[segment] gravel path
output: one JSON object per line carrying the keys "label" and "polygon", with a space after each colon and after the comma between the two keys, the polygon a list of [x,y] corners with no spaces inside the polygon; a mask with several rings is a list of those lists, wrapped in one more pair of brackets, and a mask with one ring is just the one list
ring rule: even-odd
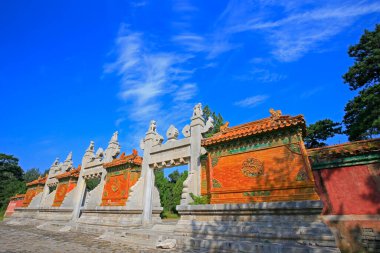
{"label": "gravel path", "polygon": [[119,253],[123,252],[140,253],[165,252],[161,250],[145,249],[141,248],[137,249],[122,243],[105,241],[96,238],[98,236],[75,232],[55,232],[38,229],[34,226],[10,226],[0,222],[0,252],[3,253],[46,253],[66,253],[70,252],[81,253],[96,253],[100,252]]}

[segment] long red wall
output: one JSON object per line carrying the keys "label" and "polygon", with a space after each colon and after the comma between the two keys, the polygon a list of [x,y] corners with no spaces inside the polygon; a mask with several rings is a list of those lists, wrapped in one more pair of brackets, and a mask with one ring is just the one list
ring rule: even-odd
{"label": "long red wall", "polygon": [[15,198],[11,198],[10,202],[9,202],[8,206],[4,215],[5,217],[9,217],[14,213],[14,209],[18,207],[22,207],[24,199],[24,195],[23,195],[19,197],[16,196]]}
{"label": "long red wall", "polygon": [[323,214],[342,215],[357,215],[380,214],[380,163],[371,164],[345,167],[314,170],[313,172],[315,179],[318,192],[325,206]]}

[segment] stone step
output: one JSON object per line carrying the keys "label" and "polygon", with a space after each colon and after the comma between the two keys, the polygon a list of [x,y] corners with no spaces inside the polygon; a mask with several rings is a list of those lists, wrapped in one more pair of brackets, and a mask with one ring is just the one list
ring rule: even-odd
{"label": "stone step", "polygon": [[157,231],[169,232],[173,232],[175,230],[176,224],[177,223],[172,223],[174,224],[157,224],[152,227],[152,230]]}
{"label": "stone step", "polygon": [[196,238],[201,239],[207,240],[211,240],[236,241],[262,241],[274,243],[288,243],[288,242],[301,244],[303,245],[307,245],[311,244],[316,245],[330,247],[334,247],[336,246],[335,242],[335,238],[331,236],[317,237],[315,235],[307,237],[284,237],[268,236],[259,234],[259,235],[255,237],[247,235],[222,234],[211,234],[206,231],[202,233],[196,233],[183,234],[181,235],[176,233],[177,236]]}
{"label": "stone step", "polygon": [[275,229],[268,227],[230,227],[218,226],[220,227],[206,225],[201,227],[183,228],[183,231],[180,226],[176,228],[175,232],[181,234],[209,234],[214,236],[219,235],[225,235],[227,234],[232,236],[250,238],[275,238],[284,239],[288,238],[293,239],[306,239],[311,238],[315,240],[330,240],[334,241],[334,236],[327,229],[307,228],[308,227],[300,228],[292,228],[278,227]]}
{"label": "stone step", "polygon": [[292,244],[278,243],[257,242],[253,241],[241,241],[215,240],[217,239],[210,240],[191,238],[185,246],[190,249],[207,249],[207,252],[231,252],[247,253],[251,252],[260,253],[267,253],[271,252],[282,253],[338,253],[339,250],[332,248],[323,248],[323,249],[312,246],[308,246]]}
{"label": "stone step", "polygon": [[[272,227],[270,228],[277,227],[290,227],[289,225],[294,228],[303,227],[321,228],[325,228],[327,226],[322,222],[321,221],[309,222],[311,223],[299,221],[297,222],[279,221],[271,220],[270,222],[266,221],[248,222],[225,221],[217,221],[207,222],[208,225],[225,226],[239,227],[246,226],[246,227],[251,226],[257,226]],[[206,223],[203,221],[190,221],[182,220],[177,223],[179,225],[189,225],[196,226],[201,225]]]}

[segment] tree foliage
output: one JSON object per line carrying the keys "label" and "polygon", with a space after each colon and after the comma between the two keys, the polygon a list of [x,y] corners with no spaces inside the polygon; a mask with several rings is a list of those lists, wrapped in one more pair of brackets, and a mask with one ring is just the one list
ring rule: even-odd
{"label": "tree foliage", "polygon": [[89,191],[91,191],[96,188],[99,184],[101,180],[100,178],[89,178],[91,179],[86,179],[86,189]]}
{"label": "tree foliage", "polygon": [[189,204],[192,205],[199,205],[210,204],[210,200],[209,196],[205,195],[206,196],[199,196],[195,195],[192,193],[190,193],[190,195],[193,200],[194,201]]}
{"label": "tree foliage", "polygon": [[205,134],[205,137],[209,137],[220,131],[220,127],[225,124],[225,122],[221,114],[219,112],[218,114],[212,111],[208,105],[207,105],[203,107],[203,115],[206,120],[211,116],[213,118],[214,122],[214,128],[209,132]]}
{"label": "tree foliage", "polygon": [[9,155],[0,153],[0,210],[4,210],[7,206],[9,201],[9,198],[14,195],[20,193],[25,193],[26,189],[26,186],[23,180],[23,172],[22,168],[18,164],[18,159],[12,155]]}
{"label": "tree foliage", "polygon": [[35,168],[30,168],[32,169],[27,170],[23,176],[24,181],[27,182],[27,183],[37,179],[41,176],[44,176],[40,174],[39,169]]}
{"label": "tree foliage", "polygon": [[180,204],[181,196],[183,187],[183,183],[186,179],[188,175],[187,171],[180,173],[176,170],[167,176],[169,177],[165,178],[163,170],[155,170],[155,184],[159,191],[161,204],[165,212],[173,213],[177,213],[176,206]]}
{"label": "tree foliage", "polygon": [[320,120],[313,124],[310,124],[307,128],[306,132],[306,136],[304,139],[305,144],[306,148],[313,148],[325,146],[328,145],[323,141],[325,141],[329,138],[334,136],[336,134],[341,134],[342,132],[341,124],[337,122],[333,122],[332,120],[328,119],[323,119],[325,120]]}
{"label": "tree foliage", "polygon": [[21,167],[18,164],[18,158],[14,157],[13,155],[9,155],[0,153],[0,180],[13,179],[22,180],[23,175],[23,171]]}
{"label": "tree foliage", "polygon": [[345,110],[345,115],[343,121],[346,127],[346,133],[351,141],[369,138],[374,135],[380,134],[380,47],[380,24],[377,24],[374,31],[365,30],[358,44],[351,46],[348,51],[349,56],[354,58],[354,64],[349,69],[347,73],[343,75],[344,82],[348,84],[351,90],[359,90],[359,94],[347,103]]}

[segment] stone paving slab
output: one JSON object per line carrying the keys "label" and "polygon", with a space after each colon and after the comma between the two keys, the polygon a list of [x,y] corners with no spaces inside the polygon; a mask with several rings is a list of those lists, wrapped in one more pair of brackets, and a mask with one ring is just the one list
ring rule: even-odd
{"label": "stone paving slab", "polygon": [[164,250],[144,248],[143,247],[135,248],[119,242],[113,242],[97,239],[98,236],[76,232],[55,232],[39,229],[34,226],[21,225],[19,226],[10,226],[0,222],[0,253],[64,253],[70,252],[83,253],[99,253],[104,252],[117,253],[121,252],[140,253],[163,252],[178,252],[178,250]]}

